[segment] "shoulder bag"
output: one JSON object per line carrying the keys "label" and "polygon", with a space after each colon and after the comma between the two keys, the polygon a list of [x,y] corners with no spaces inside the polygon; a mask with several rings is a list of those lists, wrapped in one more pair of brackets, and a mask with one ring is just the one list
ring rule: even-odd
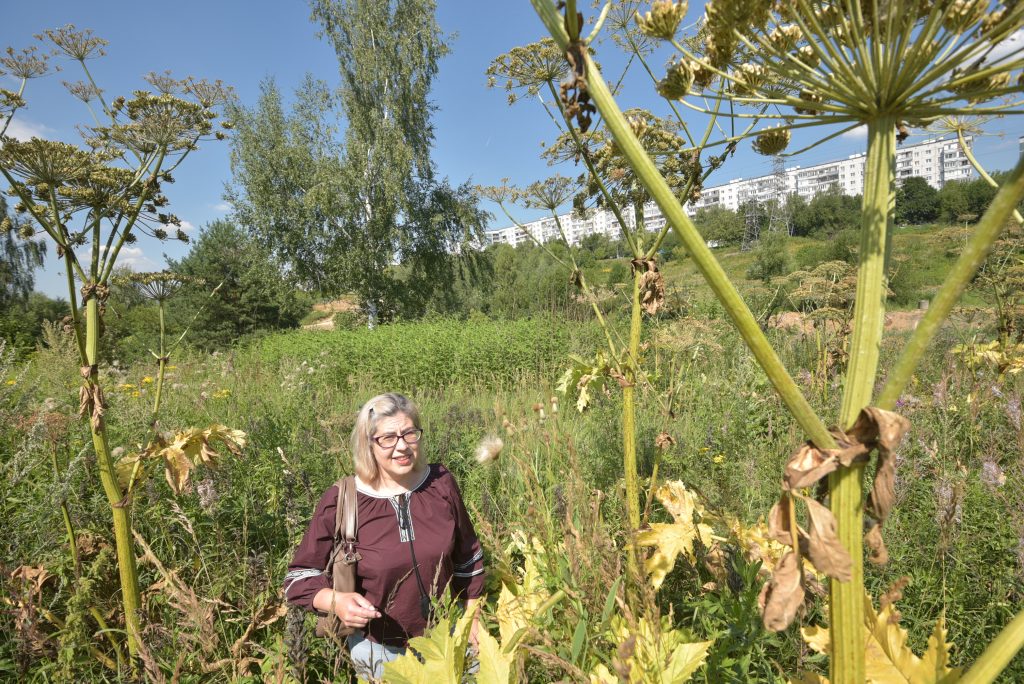
{"label": "shoulder bag", "polygon": [[[341,479],[335,483],[338,489],[333,547],[323,572],[331,579],[333,591],[340,593],[354,592],[356,588],[356,576],[357,564],[361,557],[356,549],[358,522],[357,501],[355,479],[352,475]],[[354,632],[354,628],[346,627],[332,609],[328,614],[318,617],[316,628],[316,636],[326,636],[339,641]]]}

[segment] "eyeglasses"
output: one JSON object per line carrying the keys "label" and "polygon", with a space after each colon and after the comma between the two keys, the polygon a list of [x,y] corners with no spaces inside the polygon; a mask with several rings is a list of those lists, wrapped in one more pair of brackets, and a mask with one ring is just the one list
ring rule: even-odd
{"label": "eyeglasses", "polygon": [[373,441],[382,448],[389,449],[395,447],[400,439],[404,440],[407,445],[417,444],[424,431],[419,428],[415,428],[407,431],[399,435],[392,434],[388,434],[372,437]]}

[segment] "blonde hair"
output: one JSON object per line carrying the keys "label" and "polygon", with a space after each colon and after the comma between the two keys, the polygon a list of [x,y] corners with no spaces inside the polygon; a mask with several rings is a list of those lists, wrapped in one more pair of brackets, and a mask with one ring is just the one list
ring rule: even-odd
{"label": "blonde hair", "polygon": [[351,448],[353,456],[355,473],[361,480],[371,486],[376,486],[380,479],[380,472],[372,451],[372,438],[380,419],[393,417],[400,414],[408,417],[417,429],[421,427],[419,411],[414,402],[406,396],[395,393],[386,393],[374,397],[365,403],[359,411],[351,437]]}

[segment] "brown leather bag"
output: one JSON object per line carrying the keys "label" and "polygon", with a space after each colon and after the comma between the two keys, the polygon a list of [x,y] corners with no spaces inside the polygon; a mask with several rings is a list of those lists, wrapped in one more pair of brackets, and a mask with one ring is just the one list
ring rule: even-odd
{"label": "brown leather bag", "polygon": [[[325,568],[324,572],[331,580],[334,592],[354,592],[356,588],[356,578],[357,562],[362,559],[356,549],[358,522],[357,501],[355,479],[352,475],[338,480],[335,484],[338,488],[333,547]],[[356,629],[344,626],[333,610],[317,619],[316,632],[317,636],[326,636],[338,641],[353,633]]]}

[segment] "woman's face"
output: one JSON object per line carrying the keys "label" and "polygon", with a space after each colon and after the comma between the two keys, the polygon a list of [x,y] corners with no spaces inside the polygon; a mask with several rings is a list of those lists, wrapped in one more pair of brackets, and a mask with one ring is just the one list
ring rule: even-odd
{"label": "woman's face", "polygon": [[[377,423],[371,442],[372,451],[384,483],[393,483],[408,487],[410,475],[417,475],[421,472],[419,433],[413,421],[406,415],[400,413],[393,416],[380,419]],[[381,446],[380,441],[387,442],[396,437],[400,437],[394,446]],[[407,438],[415,441],[408,443]]]}

